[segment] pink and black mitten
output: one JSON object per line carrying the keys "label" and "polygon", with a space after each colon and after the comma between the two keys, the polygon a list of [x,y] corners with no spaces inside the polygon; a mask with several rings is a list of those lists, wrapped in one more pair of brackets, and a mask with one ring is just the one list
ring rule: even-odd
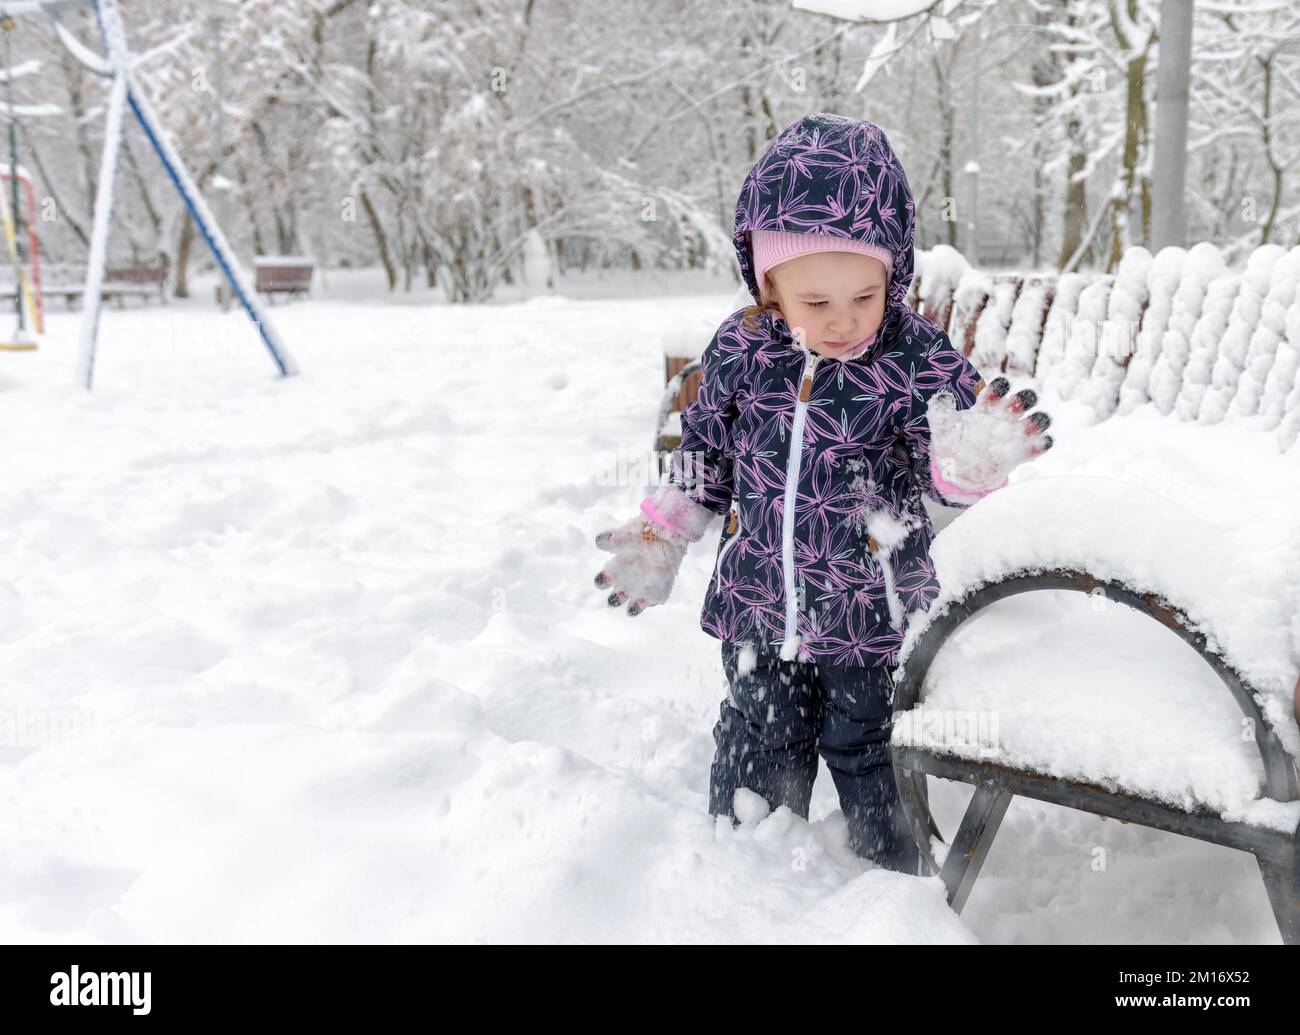
{"label": "pink and black mitten", "polygon": [[689,544],[700,539],[709,525],[717,516],[715,512],[694,501],[675,485],[667,484],[641,503],[642,514],[617,527],[598,533],[595,544],[614,555],[594,580],[597,588],[614,590],[607,597],[610,607],[617,607],[630,598],[627,615],[636,616],[647,607],[666,603]]}
{"label": "pink and black mitten", "polygon": [[969,408],[958,411],[951,393],[942,390],[930,398],[927,411],[931,440],[930,460],[932,481],[941,494],[959,505],[969,505],[1008,483],[1009,472],[1026,460],[1042,454],[1052,445],[1051,436],[1043,434],[1052,421],[1045,411],[1026,413],[1038,400],[1032,389],[1024,389],[1007,398],[1011,383],[1004,377],[996,377]]}

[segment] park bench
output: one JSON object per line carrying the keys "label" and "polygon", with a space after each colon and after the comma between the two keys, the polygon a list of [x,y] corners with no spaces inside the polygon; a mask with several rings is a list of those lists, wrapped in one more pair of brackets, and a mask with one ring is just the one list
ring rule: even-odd
{"label": "park bench", "polygon": [[[1300,944],[1300,770],[1300,729],[1292,710],[1297,658],[1287,630],[1300,602],[1300,524],[1293,529],[1288,564],[1282,564],[1246,518],[1235,536],[1244,549],[1225,541],[1224,528],[1207,526],[1155,492],[1116,480],[1062,477],[1026,478],[964,512],[935,541],[932,553],[941,587],[940,597],[908,624],[897,673],[891,754],[902,803],[929,874],[939,873],[953,909],[963,909],[1012,799],[1019,795],[1244,851],[1255,857],[1284,944]],[[1017,716],[1029,709],[1052,715],[1061,674],[1032,669],[1009,676],[1008,665],[1018,665],[1016,643],[1044,633],[1052,609],[1066,604],[1038,597],[1032,614],[1022,609],[998,620],[999,601],[1044,590],[1088,594],[1091,604],[1120,605],[1174,633],[1213,674],[1187,684],[1186,721],[1209,728],[1212,735],[1178,738],[1178,719],[1156,713],[1149,668],[1109,693],[1125,700],[1134,745],[1118,744],[1110,754],[1091,750],[1076,719],[1094,704],[1061,697],[1060,737],[1017,731]],[[959,781],[975,788],[958,828],[946,845],[930,809],[927,777]],[[1115,629],[1098,620],[1089,631],[1076,612],[1062,612],[1085,671],[1113,653]],[[1099,543],[1094,533],[1114,514],[1130,515],[1127,534]],[[1189,670],[1160,658],[1155,663],[1175,682],[1191,679]],[[1064,507],[1082,519],[1065,529],[1058,518]],[[1208,700],[1216,686],[1231,703]],[[1094,693],[1091,675],[1079,682]],[[991,713],[996,723],[973,721]]]}
{"label": "park bench", "polygon": [[304,295],[309,292],[315,266],[314,260],[306,257],[288,256],[258,256],[255,260],[255,291],[272,297],[276,294]]}
{"label": "park bench", "polygon": [[[104,280],[101,286],[101,298],[106,301],[111,300],[120,308],[129,297],[147,301],[155,297],[166,304],[166,268],[162,266],[155,267],[126,265],[106,268]],[[85,287],[86,268],[84,264],[43,264],[41,272],[41,293],[45,299],[62,298],[67,308],[80,303]],[[14,296],[14,285],[11,267],[1,267],[0,272],[0,297],[12,300]]]}
{"label": "park bench", "polygon": [[126,298],[137,298],[145,302],[156,296],[162,304],[166,304],[166,283],[167,269],[161,265],[155,267],[131,265],[106,268],[104,282],[101,290],[104,300],[113,300],[116,305],[121,306]]}

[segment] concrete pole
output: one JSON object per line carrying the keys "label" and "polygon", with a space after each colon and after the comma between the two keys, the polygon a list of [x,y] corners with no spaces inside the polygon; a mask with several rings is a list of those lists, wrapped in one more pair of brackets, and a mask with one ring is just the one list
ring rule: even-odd
{"label": "concrete pole", "polygon": [[1194,0],[1163,0],[1161,7],[1156,123],[1152,194],[1152,252],[1169,246],[1184,246],[1186,235],[1184,193],[1186,167],[1190,64]]}

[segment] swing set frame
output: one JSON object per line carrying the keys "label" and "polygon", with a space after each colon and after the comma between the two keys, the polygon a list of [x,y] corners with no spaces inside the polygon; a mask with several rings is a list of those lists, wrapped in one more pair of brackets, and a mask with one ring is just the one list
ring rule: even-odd
{"label": "swing set frame", "polygon": [[[131,53],[116,0],[17,0],[0,5],[0,16],[47,15],[58,40],[83,68],[111,81],[106,118],[106,131],[99,169],[90,252],[83,295],[84,307],[78,345],[77,382],[88,390],[92,388],[114,189],[114,182],[126,109],[132,111],[235,296],[256,330],[281,376],[290,376],[299,370],[271,323],[244,270],[150,102],[133,77],[136,60]],[[62,12],[92,7],[104,49],[102,56],[87,47],[59,20]]]}

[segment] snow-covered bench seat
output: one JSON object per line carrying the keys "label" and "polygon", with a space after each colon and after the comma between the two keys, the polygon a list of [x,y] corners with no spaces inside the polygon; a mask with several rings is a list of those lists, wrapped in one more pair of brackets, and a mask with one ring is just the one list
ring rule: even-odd
{"label": "snow-covered bench seat", "polygon": [[[1300,875],[1297,858],[1300,733],[1291,702],[1300,663],[1300,525],[1283,530],[1245,514],[1212,523],[1159,493],[1105,476],[1024,477],[959,515],[937,538],[932,551],[942,593],[928,610],[910,620],[900,660],[891,745],[901,796],[929,866],[941,872],[952,906],[961,910],[1012,796],[1019,794],[1252,852],[1256,856],[1284,942],[1300,943]],[[942,857],[926,791],[926,775],[965,781],[976,788],[960,827]]]}

